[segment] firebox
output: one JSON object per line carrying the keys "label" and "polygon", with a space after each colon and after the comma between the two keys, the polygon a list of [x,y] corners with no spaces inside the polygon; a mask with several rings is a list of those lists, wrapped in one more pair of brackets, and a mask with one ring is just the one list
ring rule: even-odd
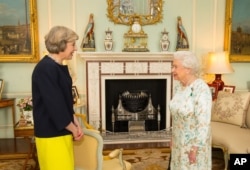
{"label": "firebox", "polygon": [[[166,128],[166,105],[168,104],[166,100],[166,84],[169,83],[166,79],[120,79],[118,80],[106,80],[105,85],[106,117],[106,130],[114,132],[129,132],[129,127],[130,121],[143,121],[145,124],[145,131],[154,131],[161,130]],[[120,108],[122,111],[118,112]]]}

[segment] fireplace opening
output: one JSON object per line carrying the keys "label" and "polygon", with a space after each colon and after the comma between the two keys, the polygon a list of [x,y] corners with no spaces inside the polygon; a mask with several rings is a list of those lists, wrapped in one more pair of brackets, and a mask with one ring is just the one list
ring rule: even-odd
{"label": "fireplace opening", "polygon": [[[157,111],[158,115],[153,119],[147,119],[143,120],[143,123],[145,126],[145,131],[155,131],[159,130],[166,129],[166,124],[167,120],[166,109],[167,104],[166,95],[167,97],[166,91],[167,83],[167,79],[111,79],[113,80],[107,79],[109,80],[105,80],[105,105],[106,117],[105,115],[106,130],[116,132],[129,132],[129,125],[134,124],[137,120],[136,119],[130,120],[124,119],[126,120],[116,119],[114,123],[114,116],[112,119],[112,114],[114,111],[114,109],[117,109],[121,95],[128,91],[128,92],[141,91],[146,91],[149,96],[153,106]],[[138,123],[142,123],[142,120],[138,120]],[[160,122],[159,120],[160,117]]]}

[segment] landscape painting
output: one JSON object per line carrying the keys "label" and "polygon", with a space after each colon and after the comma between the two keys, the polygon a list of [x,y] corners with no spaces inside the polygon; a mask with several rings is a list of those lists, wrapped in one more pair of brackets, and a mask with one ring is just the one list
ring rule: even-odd
{"label": "landscape painting", "polygon": [[248,0],[226,0],[226,8],[225,29],[225,50],[229,52],[230,56],[229,57],[231,62],[250,62],[250,9],[250,1]]}
{"label": "landscape painting", "polygon": [[0,15],[0,62],[37,62],[39,58],[38,53],[38,30],[36,4],[36,0],[0,0],[0,10],[1,8]]}

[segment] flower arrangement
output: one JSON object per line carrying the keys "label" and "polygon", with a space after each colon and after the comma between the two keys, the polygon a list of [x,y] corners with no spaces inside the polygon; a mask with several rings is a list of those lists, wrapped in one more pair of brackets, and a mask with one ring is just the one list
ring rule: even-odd
{"label": "flower arrangement", "polygon": [[20,111],[31,111],[33,108],[32,97],[28,97],[20,99],[17,105],[20,109]]}

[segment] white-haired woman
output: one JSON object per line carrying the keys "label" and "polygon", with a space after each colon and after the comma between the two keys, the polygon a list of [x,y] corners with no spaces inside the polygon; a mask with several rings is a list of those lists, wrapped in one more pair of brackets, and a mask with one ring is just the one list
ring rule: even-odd
{"label": "white-haired woman", "polygon": [[195,55],[188,51],[176,51],[174,55],[172,71],[173,78],[178,81],[174,89],[174,95],[169,106],[172,117],[172,130],[171,153],[171,170],[211,170],[211,136],[210,125],[212,101],[211,92],[206,82],[199,78],[200,65],[199,61]]}
{"label": "white-haired woman", "polygon": [[63,60],[69,60],[73,58],[73,53],[77,50],[76,43],[78,36],[73,30],[63,26],[54,26],[45,37],[45,44],[49,54],[43,57],[40,62],[36,66],[32,75],[32,87],[33,105],[34,127],[35,136],[40,170],[74,170],[73,140],[79,140],[83,137],[83,132],[74,114],[73,106],[72,85],[72,80],[68,70],[68,67],[62,64]]}

